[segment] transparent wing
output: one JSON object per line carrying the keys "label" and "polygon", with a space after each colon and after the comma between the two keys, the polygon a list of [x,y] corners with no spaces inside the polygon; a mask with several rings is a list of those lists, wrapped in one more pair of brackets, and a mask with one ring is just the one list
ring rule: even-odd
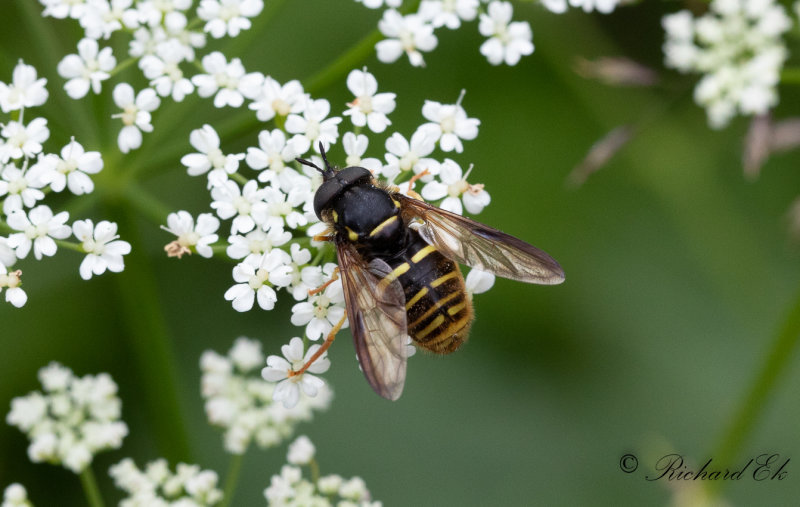
{"label": "transparent wing", "polygon": [[417,218],[422,220],[418,231],[425,241],[434,246],[446,256],[460,263],[486,271],[502,277],[529,283],[546,284],[558,284],[564,281],[564,272],[559,263],[543,251],[517,238],[463,216],[458,215],[401,194],[393,194],[394,198],[400,201],[407,218]]}
{"label": "transparent wing", "polygon": [[337,250],[348,316],[360,365],[367,380],[374,390],[383,397],[392,400],[398,399],[402,393],[406,374],[407,352],[406,343],[408,342],[404,290],[396,279],[390,284],[380,284],[381,279],[392,270],[384,261],[376,259],[367,265],[351,245],[340,242]]}

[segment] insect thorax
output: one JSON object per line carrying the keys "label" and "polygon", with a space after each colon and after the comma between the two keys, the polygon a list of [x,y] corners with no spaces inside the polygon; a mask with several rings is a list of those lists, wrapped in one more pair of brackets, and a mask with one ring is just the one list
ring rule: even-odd
{"label": "insect thorax", "polygon": [[386,250],[395,250],[404,243],[405,231],[401,218],[399,204],[384,190],[369,184],[363,184],[349,187],[332,206],[331,216],[337,233],[344,239],[361,246],[375,253]]}

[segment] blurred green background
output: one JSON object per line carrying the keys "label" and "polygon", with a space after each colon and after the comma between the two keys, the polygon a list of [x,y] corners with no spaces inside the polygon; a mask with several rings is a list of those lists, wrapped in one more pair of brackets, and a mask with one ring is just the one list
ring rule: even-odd
{"label": "blurred green background", "polygon": [[[439,30],[439,48],[426,56],[427,68],[411,68],[405,59],[391,65],[380,64],[371,52],[363,63],[377,76],[381,90],[398,94],[392,126],[408,137],[423,120],[419,111],[425,98],[451,104],[465,88],[464,109],[481,120],[480,134],[455,160],[475,164],[472,180],[485,183],[493,201],[479,219],[546,249],[566,268],[566,284],[555,287],[530,286],[499,279],[492,291],[475,298],[477,317],[469,343],[450,358],[419,354],[411,359],[404,396],[394,404],[375,396],[357,369],[348,331],[331,347],[332,367],[326,377],[336,391],[332,409],[297,430],[315,441],[322,473],[363,476],[374,497],[389,505],[649,505],[670,503],[676,484],[644,480],[658,457],[674,451],[699,464],[714,456],[798,293],[800,248],[788,235],[787,209],[800,192],[799,152],[772,157],[755,183],[742,176],[741,144],[748,122],[739,118],[722,132],[708,130],[704,112],[691,101],[692,79],[662,70],[660,17],[679,5],[646,2],[605,17],[574,12],[558,17],[532,5],[517,5],[515,17],[532,23],[536,52],[515,67],[491,67],[478,52],[482,39],[474,22],[456,32]],[[86,283],[77,276],[81,256],[65,250],[45,262],[21,261],[29,303],[21,310],[0,304],[0,403],[5,414],[12,398],[40,388],[35,372],[54,359],[80,374],[109,372],[120,386],[124,417],[131,431],[121,450],[99,454],[93,466],[108,501],[121,497],[105,474],[109,466],[130,455],[140,465],[176,449],[157,442],[157,427],[173,424],[187,429],[191,461],[225,474],[230,458],[222,451],[221,434],[206,423],[199,391],[199,356],[209,348],[224,354],[239,335],[260,339],[270,354],[300,330],[289,325],[291,298],[284,297],[273,312],[236,313],[222,295],[231,284],[231,263],[200,258],[166,259],[161,247],[171,238],[146,217],[130,212],[119,198],[120,185],[101,178],[91,207],[74,208],[71,217],[118,220],[122,237],[136,243],[123,275],[105,274]],[[372,30],[380,15],[350,1],[309,0],[282,2],[268,20],[232,42],[211,44],[281,82],[299,77],[304,83]],[[6,1],[0,25],[0,76],[7,82],[18,57],[47,77],[51,97],[43,112],[49,118],[51,150],[60,149],[72,135],[87,148],[113,153],[118,124],[110,120],[110,85],[100,99],[67,100],[54,65],[74,50],[79,34],[73,23],[35,17],[39,4],[31,0]],[[154,192],[172,210],[207,211],[203,178],[188,178],[178,158],[189,151],[188,132],[207,122],[223,130],[249,115],[196,99],[177,106],[161,106],[139,153],[105,159],[110,173],[145,167],[136,183]],[[756,420],[755,429],[738,445],[733,467],[765,452],[791,459],[786,480],[758,482],[748,478],[723,486],[722,496],[736,505],[790,505],[800,493],[797,385],[796,357],[791,357]],[[5,424],[0,432],[0,486],[22,481],[36,505],[83,505],[78,479],[62,468],[29,463],[24,435]],[[614,89],[574,74],[575,58],[625,54],[661,71],[665,85],[649,89]],[[145,368],[134,359],[150,329],[140,319],[153,307],[161,313],[176,366],[179,403],[163,413],[152,408],[172,401],[148,399],[163,381],[158,363]],[[646,119],[636,138],[580,189],[568,188],[566,177],[595,141],[616,126]],[[247,453],[235,505],[263,505],[263,490],[285,460],[285,448]],[[341,111],[349,96],[343,77],[315,93]],[[256,144],[257,126],[223,139],[223,150],[234,151]],[[777,117],[799,114],[797,89],[783,87]],[[625,453],[637,454],[641,469],[629,475],[620,470],[619,459]],[[143,82],[133,67],[119,76],[140,88]],[[345,158],[338,144],[330,157]],[[370,155],[383,155],[374,140]]]}

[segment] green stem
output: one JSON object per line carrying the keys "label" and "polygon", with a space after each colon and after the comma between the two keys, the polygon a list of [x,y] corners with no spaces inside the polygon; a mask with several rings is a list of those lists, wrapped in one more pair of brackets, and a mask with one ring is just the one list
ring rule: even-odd
{"label": "green stem", "polygon": [[374,51],[374,45],[384,37],[379,30],[375,29],[363,38],[324,69],[316,74],[306,81],[305,90],[314,95],[325,89],[338,80],[347,73],[357,67]]}
{"label": "green stem", "polygon": [[140,238],[138,217],[132,209],[121,206],[114,209],[116,215],[120,217],[119,224],[120,233],[132,246],[132,253],[125,258],[125,271],[113,277],[118,285],[118,295],[123,322],[120,327],[122,338],[127,340],[133,366],[141,380],[140,388],[143,417],[152,429],[155,441],[161,455],[171,462],[192,462],[185,419],[179,396],[177,363],[166,321],[159,298],[160,291],[148,253]]}
{"label": "green stem", "polygon": [[139,60],[139,58],[131,57],[120,63],[113,69],[111,71],[109,74],[112,78],[114,76],[128,67]]}
{"label": "green stem", "polygon": [[166,224],[166,219],[168,214],[173,211],[165,204],[148,191],[135,182],[130,182],[124,188],[124,198],[126,202],[152,222],[159,225]]}
{"label": "green stem", "polygon": [[88,504],[91,507],[104,507],[104,503],[101,495],[94,475],[91,466],[87,466],[79,475]]}
{"label": "green stem", "polygon": [[228,507],[233,504],[232,502],[236,489],[243,462],[244,454],[234,454],[231,459],[226,477],[222,502],[219,507]]}
{"label": "green stem", "polygon": [[[762,363],[755,378],[735,413],[731,423],[716,449],[711,456],[723,466],[731,465],[748,437],[752,432],[759,418],[765,411],[767,403],[781,376],[785,374],[791,363],[800,338],[800,290],[789,310]],[[718,490],[720,485],[716,481],[709,485],[710,492]]]}

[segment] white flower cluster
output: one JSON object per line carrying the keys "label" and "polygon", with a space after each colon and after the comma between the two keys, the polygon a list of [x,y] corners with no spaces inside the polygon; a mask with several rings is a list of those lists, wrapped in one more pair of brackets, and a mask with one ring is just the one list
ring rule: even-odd
{"label": "white flower cluster", "polygon": [[121,402],[117,395],[117,385],[108,374],[89,375],[79,378],[68,368],[54,362],[39,371],[39,378],[45,392],[34,392],[26,396],[13,399],[6,421],[27,434],[31,442],[27,452],[32,462],[47,462],[61,465],[77,474],[90,465],[94,455],[101,451],[119,448],[128,432],[126,424],[120,420]]}
{"label": "white flower cluster", "polygon": [[[429,52],[435,49],[438,44],[438,39],[434,32],[443,27],[453,30],[460,28],[463,23],[479,19],[478,31],[488,39],[480,46],[480,51],[492,65],[504,64],[516,65],[523,56],[530,55],[534,49],[530,25],[524,21],[512,22],[513,10],[511,2],[492,0],[422,0],[416,12],[403,15],[397,9],[402,2],[395,0],[386,0],[385,9],[377,27],[385,38],[376,44],[377,58],[384,63],[396,62],[405,52],[412,66],[425,66],[423,52]],[[372,9],[384,8],[383,0],[355,0]]]}
{"label": "white flower cluster", "polygon": [[[318,165],[325,165],[316,154],[319,146],[337,144],[343,117],[349,117],[354,129],[341,136],[346,164],[366,167],[387,184],[398,185],[400,191],[417,195],[412,188],[420,179],[422,196],[450,211],[480,213],[491,200],[483,185],[467,182],[471,170],[464,171],[453,158],[436,159],[436,154],[463,153],[463,142],[476,138],[480,121],[469,117],[461,104],[464,92],[453,105],[427,100],[421,109],[424,121],[409,138],[389,130],[389,116],[395,109],[395,93],[379,92],[376,78],[364,69],[351,71],[345,82],[354,97],[340,116],[330,116],[331,106],[327,99],[313,99],[296,80],[282,84],[268,76],[249,74],[251,82],[258,83],[259,91],[248,105],[258,118],[274,125],[258,134],[258,146],[247,148],[246,153],[224,153],[216,130],[208,124],[192,132],[190,142],[196,151],[181,158],[190,176],[206,175],[211,200],[210,207],[217,216],[202,212],[196,220],[186,210],[169,215],[167,230],[178,238],[166,247],[173,257],[193,252],[209,257],[216,248],[239,263],[233,268],[234,284],[223,295],[237,311],[248,311],[256,305],[267,311],[274,308],[281,290],[290,294],[296,302],[292,309],[291,323],[304,327],[304,337],[316,341],[328,335],[346,314],[341,282],[334,274],[333,251],[328,244],[312,240],[327,227],[314,215],[313,198],[322,179],[319,173],[294,161],[298,157],[311,158]],[[308,374],[287,377],[288,369],[270,373],[270,380],[284,380],[275,392],[276,398],[291,407],[299,398],[299,388],[312,397],[319,384]],[[284,363],[294,365],[308,355],[300,338],[284,350]],[[371,143],[364,129],[373,135],[384,133],[384,149],[375,154],[382,158],[365,156]],[[474,272],[471,287],[488,289],[493,281]],[[230,232],[224,245],[214,245],[222,222],[228,222]]]}
{"label": "white flower cluster", "polygon": [[2,503],[0,503],[0,507],[32,507],[32,503],[28,499],[26,490],[20,483],[12,483],[4,491]]}
{"label": "white flower cluster", "polygon": [[[77,20],[83,30],[83,38],[77,43],[77,53],[67,55],[58,64],[57,71],[66,81],[64,88],[71,98],[80,99],[90,92],[100,94],[103,83],[130,61],[136,61],[149,86],[137,92],[129,83],[118,83],[113,90],[113,100],[121,111],[112,116],[121,120],[123,126],[118,136],[118,146],[123,153],[139,148],[143,140],[143,133],[152,131],[151,114],[161,105],[161,98],[169,97],[177,103],[196,91],[202,97],[215,96],[214,103],[218,108],[227,105],[237,107],[242,104],[242,95],[257,88],[250,85],[239,60],[235,59],[228,63],[220,52],[214,52],[201,58],[203,73],[197,73],[195,64],[200,65],[195,51],[205,47],[207,34],[213,38],[234,37],[251,27],[251,19],[262,12],[264,0],[168,0],[39,0],[44,7],[43,15],[61,19],[69,18]],[[116,32],[131,34],[126,54],[114,56],[111,45],[100,46]]]}
{"label": "white flower cluster", "polygon": [[259,342],[240,336],[225,357],[209,350],[203,353],[200,363],[202,372],[201,387],[207,417],[211,424],[225,429],[224,444],[226,451],[233,454],[244,454],[252,442],[263,449],[276,446],[291,435],[297,423],[312,420],[314,410],[326,410],[330,404],[332,393],[324,384],[318,386],[315,397],[299,396],[290,409],[272,399],[277,387],[273,382],[267,382],[259,377],[259,371],[265,360]]}
{"label": "white flower cluster", "polygon": [[364,481],[359,477],[345,479],[338,475],[329,475],[310,480],[303,478],[301,467],[314,463],[315,447],[307,436],[301,436],[290,445],[287,457],[288,465],[283,466],[280,473],[272,476],[270,482],[270,486],[263,492],[269,505],[288,507],[326,506],[349,507],[379,507],[383,504],[379,501],[373,501]]}
{"label": "white flower cluster", "polygon": [[119,503],[120,507],[168,507],[172,506],[189,507],[203,507],[215,505],[222,500],[223,492],[217,488],[218,480],[217,472],[209,470],[201,470],[199,466],[181,463],[177,465],[175,473],[171,472],[165,459],[159,459],[147,464],[144,470],[139,470],[131,458],[127,458],[110,468],[109,473],[117,486],[130,495]]}
{"label": "white flower cluster", "polygon": [[[99,172],[104,167],[99,152],[87,151],[74,138],[57,153],[47,153],[43,145],[50,137],[46,118],[37,117],[26,123],[25,113],[31,108],[43,105],[47,101],[46,79],[37,77],[36,69],[21,62],[14,68],[12,82],[8,84],[0,82],[0,109],[12,117],[0,128],[0,227],[0,242],[0,291],[6,289],[5,300],[20,308],[27,302],[27,295],[20,286],[21,270],[9,270],[18,260],[25,259],[31,251],[36,260],[56,255],[59,241],[86,254],[79,268],[80,276],[87,280],[106,271],[120,272],[124,269],[123,255],[130,253],[130,244],[118,240],[116,224],[102,220],[96,225],[90,220],[78,220],[68,226],[69,213],[65,211],[54,213],[50,206],[41,203],[48,193],[58,193],[66,190],[75,195],[89,194],[95,189],[90,176]],[[62,242],[72,235],[77,239],[77,243]]]}
{"label": "white flower cluster", "polygon": [[666,65],[683,72],[695,72],[704,74],[694,91],[695,102],[706,108],[710,127],[723,128],[738,113],[745,115],[756,115],[765,113],[778,102],[777,87],[782,66],[788,55],[782,36],[793,25],[783,6],[772,0],[712,0],[708,13],[695,19],[689,11],[683,11],[663,17],[662,24],[666,33],[664,48]]}

